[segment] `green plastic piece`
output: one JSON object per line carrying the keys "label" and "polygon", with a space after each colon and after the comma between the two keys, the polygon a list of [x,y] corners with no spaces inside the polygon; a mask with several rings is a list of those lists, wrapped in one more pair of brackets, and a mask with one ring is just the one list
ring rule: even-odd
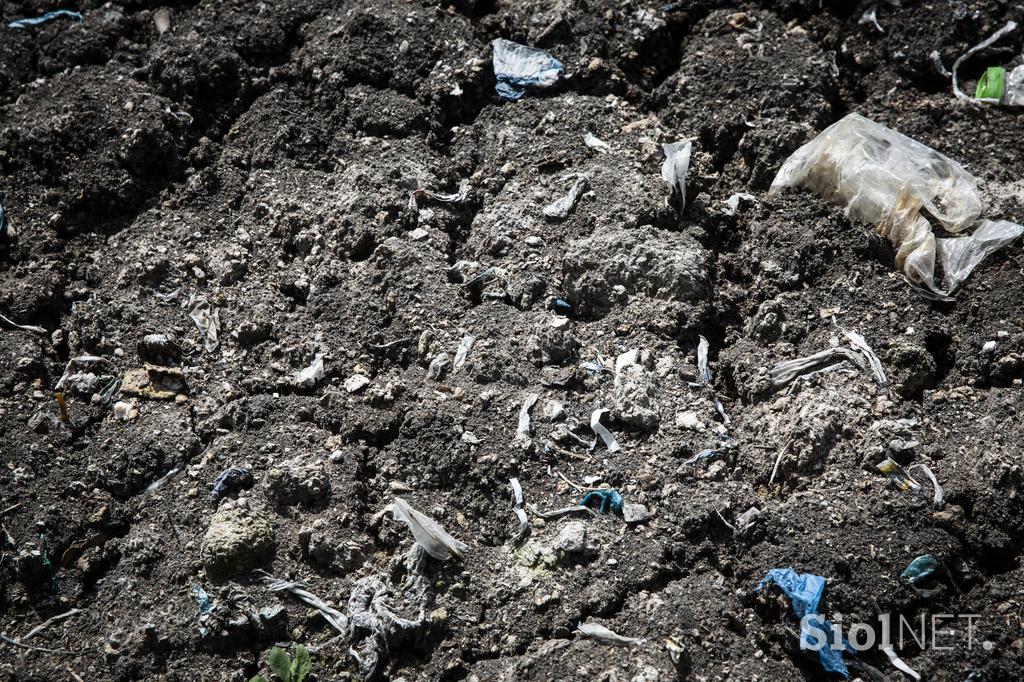
{"label": "green plastic piece", "polygon": [[1006,70],[1003,66],[988,67],[978,82],[975,97],[979,99],[985,99],[1002,100],[1005,89]]}

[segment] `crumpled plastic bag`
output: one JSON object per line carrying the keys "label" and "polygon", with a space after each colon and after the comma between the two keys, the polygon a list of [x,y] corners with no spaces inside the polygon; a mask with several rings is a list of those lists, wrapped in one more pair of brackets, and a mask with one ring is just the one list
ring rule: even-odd
{"label": "crumpled plastic bag", "polygon": [[[798,574],[791,568],[771,569],[754,591],[759,591],[771,582],[777,584],[790,599],[794,615],[801,620],[801,649],[812,650],[822,644],[818,651],[821,666],[828,672],[835,672],[848,679],[850,673],[842,658],[842,651],[835,650],[830,646],[833,639],[832,624],[818,614],[818,606],[827,582],[824,577],[812,574]],[[809,622],[805,625],[803,618],[807,615],[819,616],[807,621],[814,621],[814,626],[826,633],[825,642],[818,642]]]}
{"label": "crumpled plastic bag", "polygon": [[[889,238],[896,249],[896,264],[912,283],[925,286],[940,297],[946,297],[958,287],[980,261],[1024,232],[1024,227],[1005,221],[983,221],[972,236],[936,239],[924,210],[951,233],[962,233],[974,224],[982,210],[982,200],[975,178],[952,159],[908,137],[853,112],[831,126],[795,152],[783,165],[772,184],[769,194],[775,194],[785,187],[804,187],[832,202],[844,205],[849,218],[875,224],[878,233]],[[944,288],[935,283],[935,264],[937,255],[946,277]]]}
{"label": "crumpled plastic bag", "polygon": [[492,42],[494,71],[497,82],[495,89],[498,95],[507,100],[514,101],[524,96],[529,88],[545,88],[554,84],[564,70],[561,62],[545,51],[529,47],[507,40],[499,38]]}

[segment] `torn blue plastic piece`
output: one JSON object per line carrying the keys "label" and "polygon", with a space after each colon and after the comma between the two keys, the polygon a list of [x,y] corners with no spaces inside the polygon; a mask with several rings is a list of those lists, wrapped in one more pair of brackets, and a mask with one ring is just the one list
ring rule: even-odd
{"label": "torn blue plastic piece", "polygon": [[692,457],[684,462],[683,461],[683,465],[688,465],[693,464],[702,459],[707,459],[720,453],[716,450],[712,449],[704,449],[697,453]]}
{"label": "torn blue plastic piece", "polygon": [[552,304],[552,306],[555,312],[563,316],[569,316],[572,311],[572,305],[563,299],[555,299]]}
{"label": "torn blue plastic piece", "polygon": [[200,616],[208,614],[212,611],[213,607],[212,602],[208,594],[203,587],[197,584],[193,586],[191,591],[196,600]]}
{"label": "torn blue plastic piece", "polygon": [[[767,583],[776,583],[790,599],[794,615],[801,620],[801,649],[817,650],[822,667],[827,671],[840,674],[845,678],[849,678],[849,671],[842,658],[843,651],[833,649],[831,644],[834,640],[833,626],[818,613],[818,606],[826,585],[825,577],[812,574],[798,574],[791,568],[771,569],[754,591],[760,591]],[[843,638],[844,649],[848,642]],[[805,621],[804,616],[812,616]]]}
{"label": "torn blue plastic piece", "polygon": [[934,556],[927,554],[915,558],[902,573],[901,577],[909,580],[910,583],[914,584],[934,573],[939,565]]}
{"label": "torn blue plastic piece", "polygon": [[45,23],[62,16],[70,18],[82,23],[84,18],[80,13],[63,9],[51,11],[37,17],[27,18],[12,21],[8,23],[8,28],[25,28]]}
{"label": "torn blue plastic piece", "polygon": [[623,499],[621,494],[616,490],[612,489],[610,490],[601,490],[588,492],[581,502],[579,506],[589,507],[593,501],[598,501],[598,511],[604,515],[610,512],[621,513],[623,506]]}
{"label": "torn blue plastic piece", "polygon": [[555,83],[563,71],[563,64],[545,51],[528,47],[500,38],[492,41],[493,55],[493,66],[497,83],[495,88],[498,95],[507,100],[514,101],[524,96],[529,88],[545,88]]}
{"label": "torn blue plastic piece", "polygon": [[243,488],[251,487],[253,484],[253,477],[251,473],[248,469],[241,467],[230,467],[217,476],[212,485],[211,498],[211,503],[216,504],[221,498],[234,491]]}

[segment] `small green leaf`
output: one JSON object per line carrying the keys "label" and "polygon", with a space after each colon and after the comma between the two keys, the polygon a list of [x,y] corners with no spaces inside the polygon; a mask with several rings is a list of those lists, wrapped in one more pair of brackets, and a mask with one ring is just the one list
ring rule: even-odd
{"label": "small green leaf", "polygon": [[268,682],[267,680],[260,675],[257,674],[251,678],[250,678],[249,682]]}
{"label": "small green leaf", "polygon": [[278,647],[273,647],[270,651],[267,657],[267,661],[270,668],[283,682],[291,682],[290,677],[290,659],[287,653],[282,649]]}
{"label": "small green leaf", "polygon": [[1001,100],[1005,90],[1005,83],[1006,71],[1004,67],[1000,66],[987,68],[979,80],[976,89],[975,97],[979,99],[986,99]]}
{"label": "small green leaf", "polygon": [[296,646],[295,658],[292,662],[291,669],[291,678],[288,682],[302,682],[310,671],[311,665],[309,651],[301,644]]}

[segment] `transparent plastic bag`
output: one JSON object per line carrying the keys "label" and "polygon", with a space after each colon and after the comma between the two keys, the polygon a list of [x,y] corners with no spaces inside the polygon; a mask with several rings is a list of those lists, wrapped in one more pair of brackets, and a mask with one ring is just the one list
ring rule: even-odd
{"label": "transparent plastic bag", "polygon": [[[983,207],[976,179],[955,161],[917,141],[854,113],[838,121],[795,152],[783,165],[772,184],[769,194],[775,194],[784,187],[800,187],[808,189],[828,200],[845,206],[847,215],[853,219],[875,224],[879,234],[889,238],[896,250],[896,264],[912,283],[922,285],[943,297],[951,293],[987,255],[1019,236],[1024,228],[1005,221],[983,221],[975,235],[937,240],[925,212],[951,233],[961,233],[976,223]],[[946,277],[945,288],[938,287],[935,280],[936,255]]]}

